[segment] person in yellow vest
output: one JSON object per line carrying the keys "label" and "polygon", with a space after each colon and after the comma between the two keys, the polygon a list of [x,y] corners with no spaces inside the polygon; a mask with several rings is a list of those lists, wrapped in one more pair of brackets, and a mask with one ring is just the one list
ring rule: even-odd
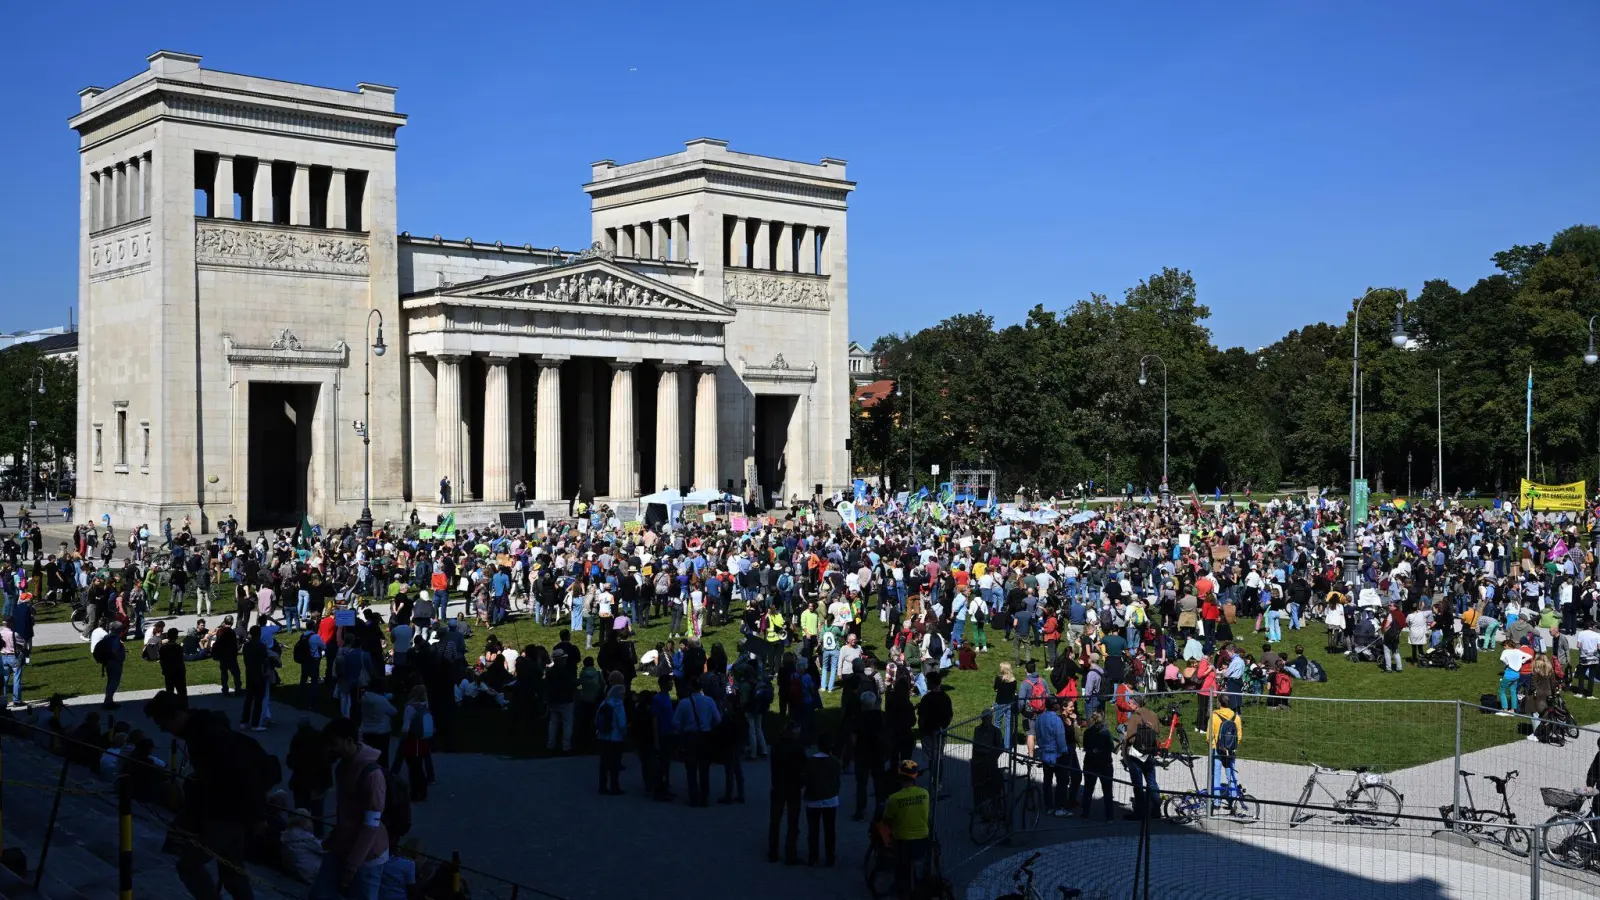
{"label": "person in yellow vest", "polygon": [[763,635],[766,643],[766,670],[770,677],[777,672],[783,647],[783,642],[787,636],[784,617],[779,609],[775,606],[768,609],[766,616],[766,627]]}
{"label": "person in yellow vest", "polygon": [[[1208,729],[1208,740],[1213,751],[1212,790],[1214,796],[1237,797],[1241,792],[1236,770],[1237,752],[1242,739],[1242,719],[1237,711],[1225,705],[1218,705],[1212,713]],[[1214,807],[1220,805],[1214,802]]]}

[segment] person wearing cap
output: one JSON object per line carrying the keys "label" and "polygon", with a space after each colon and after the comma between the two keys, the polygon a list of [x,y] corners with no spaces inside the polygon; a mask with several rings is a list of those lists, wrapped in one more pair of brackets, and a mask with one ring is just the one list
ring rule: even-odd
{"label": "person wearing cap", "polygon": [[922,769],[913,759],[905,759],[899,764],[897,772],[901,787],[886,799],[882,819],[889,828],[894,842],[895,878],[897,895],[908,898],[915,883],[917,865],[926,855],[929,842],[929,821],[930,801],[929,792],[917,784]]}

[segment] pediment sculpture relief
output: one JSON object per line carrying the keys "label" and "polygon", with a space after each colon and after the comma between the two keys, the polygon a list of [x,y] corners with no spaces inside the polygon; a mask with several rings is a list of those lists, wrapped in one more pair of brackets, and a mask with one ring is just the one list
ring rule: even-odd
{"label": "pediment sculpture relief", "polygon": [[595,273],[573,275],[520,285],[506,290],[490,292],[485,296],[561,304],[574,304],[685,310],[693,311],[697,308],[679,299],[609,274]]}

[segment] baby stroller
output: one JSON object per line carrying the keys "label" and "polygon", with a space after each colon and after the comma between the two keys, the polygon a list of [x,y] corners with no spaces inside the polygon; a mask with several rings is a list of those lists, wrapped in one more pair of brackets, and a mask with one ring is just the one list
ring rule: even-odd
{"label": "baby stroller", "polygon": [[1420,667],[1430,667],[1454,670],[1458,668],[1459,664],[1448,645],[1431,647],[1419,655],[1416,664]]}
{"label": "baby stroller", "polygon": [[1352,662],[1371,662],[1383,660],[1383,635],[1379,630],[1370,612],[1363,611],[1352,635],[1352,649],[1345,654]]}

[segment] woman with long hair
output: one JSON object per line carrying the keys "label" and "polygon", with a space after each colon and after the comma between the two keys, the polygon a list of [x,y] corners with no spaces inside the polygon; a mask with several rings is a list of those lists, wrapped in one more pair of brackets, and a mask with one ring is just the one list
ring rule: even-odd
{"label": "woman with long hair", "polygon": [[1012,722],[1018,694],[1018,687],[1012,664],[1008,661],[1002,661],[999,665],[999,672],[994,681],[995,700],[994,705],[994,724],[1000,730],[1003,740],[1002,747],[1007,748],[1011,747],[1012,731]]}
{"label": "woman with long hair", "polygon": [[413,686],[402,715],[400,755],[407,767],[411,801],[426,801],[428,785],[435,779],[431,754],[431,742],[434,732],[434,724],[427,697],[426,686],[420,684]]}

